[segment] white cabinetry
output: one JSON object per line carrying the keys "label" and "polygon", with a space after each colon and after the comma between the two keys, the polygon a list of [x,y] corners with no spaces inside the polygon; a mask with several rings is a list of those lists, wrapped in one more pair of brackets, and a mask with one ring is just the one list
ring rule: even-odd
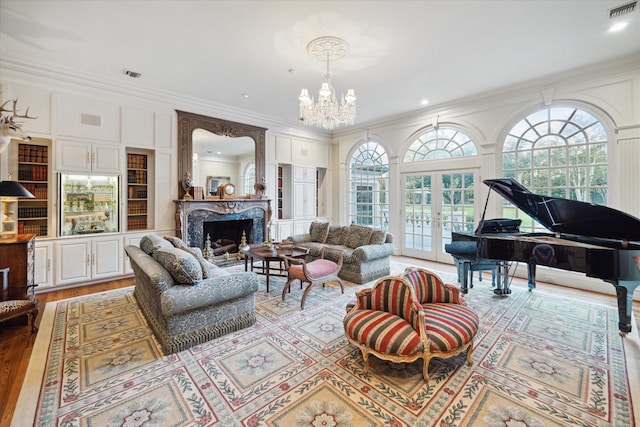
{"label": "white cabinetry", "polygon": [[[134,235],[128,235],[124,237],[124,242],[125,248],[127,245],[131,245],[139,247],[140,242],[142,238],[145,234],[136,234]],[[122,250],[123,256],[124,274],[130,275],[134,273],[130,263],[129,258],[124,250]]]}
{"label": "white cabinetry", "polygon": [[123,262],[122,253],[122,237],[117,235],[108,237],[94,238],[87,238],[61,241],[57,242],[56,259],[56,286],[90,280],[98,280],[121,275]]}
{"label": "white cabinetry", "polygon": [[294,219],[297,220],[301,219],[312,218],[316,216],[315,212],[316,192],[315,184],[313,183],[296,182],[294,185]]}
{"label": "white cabinetry", "polygon": [[38,290],[44,287],[49,287],[53,286],[52,266],[53,252],[53,246],[51,242],[44,242],[36,240],[35,249],[35,283],[39,286]]}
{"label": "white cabinetry", "polygon": [[91,144],[82,142],[66,141],[57,140],[55,145],[56,147],[56,168],[58,171],[79,172],[92,172],[119,173],[121,170],[120,147],[103,144]]}
{"label": "white cabinetry", "polygon": [[313,167],[294,165],[294,181],[298,182],[302,181],[315,183],[316,175],[315,177],[316,169],[317,168]]}
{"label": "white cabinetry", "polygon": [[275,239],[280,242],[286,239],[293,234],[293,226],[292,228],[293,223],[289,220],[290,221],[278,221],[276,224],[276,234]]}
{"label": "white cabinetry", "polygon": [[298,234],[308,232],[310,222],[317,217],[316,209],[317,195],[315,174],[316,170],[314,167],[300,166],[294,165],[294,182],[293,201],[294,213],[293,217],[294,221],[294,234]]}

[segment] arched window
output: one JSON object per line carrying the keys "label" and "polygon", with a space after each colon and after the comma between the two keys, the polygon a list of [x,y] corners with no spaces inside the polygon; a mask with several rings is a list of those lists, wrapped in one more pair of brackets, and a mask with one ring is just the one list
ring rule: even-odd
{"label": "arched window", "polygon": [[246,165],[244,173],[244,194],[246,195],[255,194],[254,188],[255,180],[255,163],[251,162]]}
{"label": "arched window", "polygon": [[404,156],[404,162],[417,162],[421,161],[454,158],[477,155],[477,151],[475,143],[467,136],[461,132],[454,129],[446,128],[440,129],[433,129],[419,136],[410,146]]}
{"label": "arched window", "polygon": [[349,205],[349,223],[371,226],[386,229],[388,225],[388,157],[384,148],[376,142],[368,141],[356,148],[349,163],[350,192]]}
{"label": "arched window", "polygon": [[[608,188],[607,133],[601,122],[588,112],[573,107],[549,107],[538,111],[521,120],[508,133],[503,146],[503,176],[515,179],[534,193],[544,195],[606,205]],[[542,227],[512,206],[505,204],[504,215],[510,217],[524,217],[522,227],[531,230]]]}

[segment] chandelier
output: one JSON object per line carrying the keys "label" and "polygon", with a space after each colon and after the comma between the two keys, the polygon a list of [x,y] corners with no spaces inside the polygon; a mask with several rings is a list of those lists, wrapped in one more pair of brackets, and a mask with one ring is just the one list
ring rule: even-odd
{"label": "chandelier", "polygon": [[330,62],[344,57],[349,49],[349,45],[343,40],[336,37],[324,36],[312,40],[307,46],[308,53],[316,59],[326,61],[326,69],[325,80],[320,88],[317,102],[310,96],[307,89],[302,89],[299,99],[299,116],[306,126],[316,126],[331,130],[341,125],[351,125],[355,123],[356,107],[356,97],[353,89],[348,89],[346,96],[342,95],[340,103],[336,97],[334,89],[331,83]]}

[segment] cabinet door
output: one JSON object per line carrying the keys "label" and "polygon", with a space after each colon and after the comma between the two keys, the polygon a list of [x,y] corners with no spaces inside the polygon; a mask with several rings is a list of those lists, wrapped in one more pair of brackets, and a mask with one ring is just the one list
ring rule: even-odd
{"label": "cabinet door", "polygon": [[[139,247],[140,241],[144,235],[134,235],[132,236],[126,236],[124,242],[125,240],[125,245],[131,245]],[[132,274],[134,273],[130,263],[129,258],[124,250],[122,251],[123,257],[124,274]]]}
{"label": "cabinet door", "polygon": [[40,288],[45,287],[49,287],[53,285],[52,274],[52,253],[53,249],[51,243],[41,243],[36,240],[35,257],[35,282]]}
{"label": "cabinet door", "polygon": [[277,222],[277,234],[276,238],[279,242],[284,240],[293,234],[292,231],[292,223],[291,221],[287,221],[285,222]]}
{"label": "cabinet door", "polygon": [[304,205],[304,218],[314,218],[316,215],[316,188],[315,184],[311,184],[307,183],[308,184],[304,184],[304,198],[305,196]]}
{"label": "cabinet door", "polygon": [[119,147],[100,145],[96,145],[93,147],[92,160],[92,170],[95,172],[116,173],[120,172],[120,151]]}
{"label": "cabinet door", "polygon": [[57,141],[55,145],[56,147],[56,169],[60,171],[84,171],[89,172],[91,168],[91,146],[92,145],[80,142],[62,141]]}
{"label": "cabinet door", "polygon": [[93,250],[91,256],[91,265],[92,279],[97,279],[114,276],[122,274],[122,239],[119,237],[112,237],[108,238],[93,239]]}
{"label": "cabinet door", "polygon": [[294,180],[302,182],[315,182],[316,178],[316,168],[312,167],[296,165],[294,168]]}
{"label": "cabinet door", "polygon": [[91,275],[90,267],[91,249],[91,242],[88,238],[81,240],[68,241],[56,243],[56,285],[72,283],[90,279]]}
{"label": "cabinet door", "polygon": [[305,183],[295,183],[294,186],[294,219],[304,218],[305,214]]}

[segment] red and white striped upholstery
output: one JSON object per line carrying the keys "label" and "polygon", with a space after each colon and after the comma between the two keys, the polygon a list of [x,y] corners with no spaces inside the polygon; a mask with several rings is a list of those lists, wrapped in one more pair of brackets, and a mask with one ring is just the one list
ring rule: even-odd
{"label": "red and white striped upholstery", "polygon": [[[389,276],[378,280],[372,288],[357,292],[355,306],[349,310],[343,320],[346,336],[349,341],[360,348],[365,362],[365,372],[368,372],[368,358],[370,353],[379,358],[396,362],[411,362],[419,358],[424,358],[423,373],[424,380],[428,381],[428,364],[432,357],[452,357],[467,349],[467,364],[472,365],[471,355],[473,348],[473,339],[478,331],[479,323],[478,315],[470,308],[459,303],[444,302],[422,303],[416,296],[416,288],[427,291],[421,293],[427,301],[435,300],[434,294],[445,300],[450,299],[455,300],[455,293],[440,292],[444,285],[435,280],[420,282],[433,276],[412,271],[412,282],[405,277]],[[432,287],[438,288],[438,292],[428,292]]]}
{"label": "red and white striped upholstery", "polygon": [[449,303],[466,305],[463,295],[458,287],[444,283],[435,273],[425,269],[409,267],[405,269],[402,277],[406,278],[414,287],[418,301],[422,304],[433,303]]}

